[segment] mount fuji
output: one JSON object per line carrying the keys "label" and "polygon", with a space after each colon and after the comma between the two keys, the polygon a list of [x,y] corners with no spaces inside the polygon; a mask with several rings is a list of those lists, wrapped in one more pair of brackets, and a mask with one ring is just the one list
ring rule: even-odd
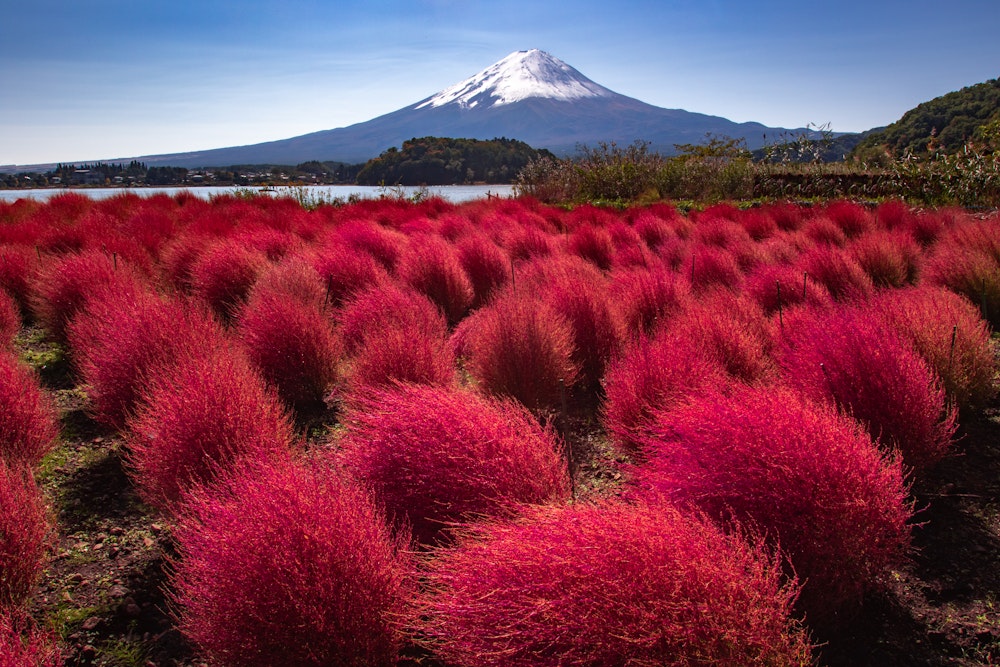
{"label": "mount fuji", "polygon": [[311,160],[361,163],[408,139],[427,136],[482,139],[502,137],[521,140],[536,148],[546,148],[561,156],[571,154],[582,144],[594,146],[600,142],[615,142],[623,146],[637,140],[648,141],[652,148],[666,154],[673,153],[675,144],[702,142],[708,133],[744,139],[751,150],[762,146],[765,134],[773,137],[791,131],[755,123],[736,123],[721,117],[657,107],[617,93],[596,83],[566,63],[541,50],[516,51],[473,76],[412,105],[362,123],[259,144],[194,152],[137,157],[150,166],[206,167],[239,164],[296,164]]}

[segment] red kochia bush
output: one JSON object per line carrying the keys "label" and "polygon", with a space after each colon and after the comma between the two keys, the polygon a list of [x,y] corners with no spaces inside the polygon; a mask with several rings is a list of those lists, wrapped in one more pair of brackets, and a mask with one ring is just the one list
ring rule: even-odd
{"label": "red kochia bush", "polygon": [[45,553],[49,542],[50,528],[47,519],[47,513],[42,494],[27,467],[18,463],[8,463],[0,458],[0,610],[12,606],[18,606],[27,598],[43,569]]}
{"label": "red kochia bush", "polygon": [[919,275],[922,259],[920,246],[906,230],[893,231],[878,230],[864,234],[853,241],[848,247],[850,253],[877,287],[901,287],[908,284],[915,284]]}
{"label": "red kochia bush", "polygon": [[435,336],[419,330],[408,330],[395,324],[373,332],[367,337],[365,345],[350,359],[349,369],[346,381],[349,400],[368,389],[390,385],[401,382],[441,386],[449,386],[456,381],[455,357],[448,339],[442,335]]}
{"label": "red kochia bush", "polygon": [[401,257],[397,272],[401,281],[417,291],[425,295],[441,309],[450,324],[454,325],[462,318],[471,305],[475,296],[472,283],[466,275],[455,249],[452,245],[439,237],[428,235],[421,235],[412,238],[405,254]]}
{"label": "red kochia bush", "polygon": [[788,616],[796,594],[795,585],[782,584],[778,567],[768,553],[734,536],[725,535],[706,520],[682,514],[669,506],[607,504],[533,508],[522,520],[471,525],[457,546],[437,552],[429,563],[419,631],[427,646],[446,663],[457,666],[620,665],[811,665],[809,641],[799,624]]}
{"label": "red kochia bush", "polygon": [[275,292],[262,291],[246,304],[238,318],[238,335],[250,359],[268,383],[272,385],[287,405],[297,411],[306,413],[323,408],[324,395],[337,377],[338,364],[343,346],[327,318],[319,309],[319,304],[310,304],[292,299]]}
{"label": "red kochia bush", "polygon": [[346,353],[352,354],[365,346],[369,337],[374,336],[382,329],[395,328],[404,331],[418,332],[434,338],[447,336],[447,325],[443,315],[427,297],[412,290],[400,287],[394,283],[384,283],[358,292],[345,302],[335,318],[340,329]]}
{"label": "red kochia bush", "polygon": [[32,466],[37,465],[54,444],[58,433],[55,409],[48,396],[39,385],[39,380],[31,368],[20,363],[13,353],[0,349],[0,428],[0,459]]}
{"label": "red kochia bush", "polygon": [[65,341],[66,327],[74,315],[83,308],[90,297],[104,289],[137,289],[141,281],[137,274],[122,261],[117,261],[100,251],[91,250],[58,257],[48,257],[38,271],[30,301],[33,314],[38,322],[44,326],[53,339],[61,342]]}
{"label": "red kochia bush", "polygon": [[149,377],[156,374],[158,368],[171,363],[186,351],[206,349],[224,335],[217,324],[204,312],[178,301],[167,300],[148,292],[124,292],[106,291],[90,301],[69,326],[68,339],[80,377],[89,387],[90,406],[97,420],[118,428],[123,427],[126,417],[132,412]]}
{"label": "red kochia bush", "polygon": [[490,393],[516,398],[528,407],[534,409],[555,407],[577,379],[579,368],[573,360],[574,342],[572,326],[561,315],[543,302],[510,291],[470,316],[461,326],[462,350],[468,355],[467,368],[473,377]]}
{"label": "red kochia bush", "polygon": [[616,445],[624,450],[636,450],[640,445],[642,435],[656,413],[670,409],[713,388],[720,387],[730,381],[724,369],[714,359],[702,354],[692,345],[678,345],[676,338],[661,333],[651,338],[641,338],[609,367],[604,384],[606,398],[602,412],[603,425],[612,436]]}
{"label": "red kochia bush", "polygon": [[816,404],[789,388],[741,388],[728,397],[714,395],[659,417],[643,445],[650,459],[637,473],[639,484],[653,493],[697,508],[709,515],[752,527],[782,549],[804,584],[800,604],[808,621],[827,621],[854,607],[868,590],[881,583],[891,568],[901,563],[908,549],[910,508],[900,463],[883,457],[860,425],[826,406]]}
{"label": "red kochia bush", "polygon": [[944,391],[934,373],[909,342],[876,315],[861,309],[842,307],[837,309],[806,313],[796,319],[794,326],[786,326],[780,362],[788,382],[815,399],[834,403],[867,426],[871,435],[887,447],[899,451],[908,467],[921,468],[934,464],[948,452],[956,426],[954,410],[946,409]]}
{"label": "red kochia bush", "polygon": [[617,270],[612,273],[609,293],[614,295],[613,302],[617,307],[622,318],[626,336],[634,338],[640,335],[651,334],[655,328],[683,308],[690,299],[690,287],[681,275],[661,265],[655,265],[650,267],[639,267]]}
{"label": "red kochia bush", "polygon": [[467,235],[458,241],[456,246],[459,260],[473,287],[474,296],[471,307],[477,308],[485,304],[497,290],[511,281],[512,266],[506,254],[484,234],[477,233]]}
{"label": "red kochia bush", "polygon": [[20,310],[14,299],[0,286],[0,350],[10,347],[22,324]]}
{"label": "red kochia bush", "polygon": [[0,608],[0,666],[5,667],[60,667],[64,664],[61,652],[56,645],[56,635],[39,629],[25,611],[16,608],[4,609]]}
{"label": "red kochia bush", "polygon": [[223,239],[211,244],[201,252],[191,266],[192,292],[206,302],[220,317],[228,318],[243,304],[250,289],[259,275],[267,267],[267,260],[264,253],[244,247],[234,239]]}
{"label": "red kochia bush", "polygon": [[21,246],[6,246],[0,245],[0,289],[6,290],[15,300],[23,313],[27,313],[32,271],[38,260],[35,252],[28,248]]}
{"label": "red kochia bush", "polygon": [[542,428],[525,409],[512,402],[487,399],[467,390],[411,385],[371,391],[355,403],[344,419],[348,431],[342,444],[344,463],[370,488],[392,516],[411,525],[415,538],[422,543],[432,542],[449,523],[481,516],[505,515],[521,504],[567,501],[570,493],[566,465],[552,431]]}
{"label": "red kochia bush", "polygon": [[387,280],[388,275],[382,265],[375,260],[370,254],[344,245],[333,242],[316,250],[312,259],[312,264],[319,276],[325,292],[324,299],[329,306],[338,307],[356,292],[369,286]]}
{"label": "red kochia bush", "polygon": [[886,292],[869,306],[873,313],[884,318],[905,338],[909,339],[941,379],[948,397],[960,410],[976,410],[986,405],[997,391],[993,379],[999,367],[990,341],[990,332],[978,309],[964,298],[944,288],[928,286]]}
{"label": "red kochia bush", "polygon": [[179,609],[178,627],[211,664],[223,666],[264,665],[310,666],[343,665],[395,665],[409,588],[406,563],[382,516],[365,493],[346,481],[338,471],[305,462],[242,468],[213,486],[198,490],[191,498],[175,532],[179,555],[173,575],[172,599]]}
{"label": "red kochia bush", "polygon": [[138,411],[128,419],[127,459],[131,477],[146,501],[162,510],[172,510],[191,486],[208,482],[241,459],[262,460],[279,457],[289,451],[293,438],[293,429],[280,401],[241,353],[233,348],[219,346],[213,349],[186,354],[170,367],[152,377]]}
{"label": "red kochia bush", "polygon": [[783,312],[791,306],[802,304],[817,305],[830,302],[832,298],[825,287],[813,280],[809,280],[804,272],[785,264],[769,264],[758,267],[749,275],[745,284],[745,293],[756,302],[770,315],[775,314],[780,308]]}

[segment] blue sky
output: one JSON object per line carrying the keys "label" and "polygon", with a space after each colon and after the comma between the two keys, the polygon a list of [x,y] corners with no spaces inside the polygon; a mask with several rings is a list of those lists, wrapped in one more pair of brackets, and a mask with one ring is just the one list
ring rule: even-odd
{"label": "blue sky", "polygon": [[217,2],[90,0],[85,2],[0,0],[0,165],[91,160],[242,145],[350,125],[407,106],[469,76],[516,50],[540,48],[567,62],[597,83],[652,104],[784,127],[829,123],[838,131],[859,131],[891,122],[917,103],[1000,75],[1000,2],[993,0],[827,2],[704,0],[550,2],[546,1],[406,0],[374,2],[267,1]]}

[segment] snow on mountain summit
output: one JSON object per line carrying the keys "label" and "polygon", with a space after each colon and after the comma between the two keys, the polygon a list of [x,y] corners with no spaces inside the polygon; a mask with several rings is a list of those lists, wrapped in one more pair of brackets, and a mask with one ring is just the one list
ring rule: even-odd
{"label": "snow on mountain summit", "polygon": [[513,53],[475,75],[444,90],[419,104],[416,108],[438,107],[454,103],[464,108],[499,106],[534,97],[547,98],[566,101],[583,98],[613,96],[613,92],[593,82],[562,61],[541,50],[534,49]]}

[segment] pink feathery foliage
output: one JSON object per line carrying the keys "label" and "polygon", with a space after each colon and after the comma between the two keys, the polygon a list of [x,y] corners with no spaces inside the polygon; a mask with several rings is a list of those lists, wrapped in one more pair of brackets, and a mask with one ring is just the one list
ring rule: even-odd
{"label": "pink feathery foliage", "polygon": [[206,246],[213,242],[213,238],[196,234],[183,230],[165,242],[161,250],[159,263],[163,282],[175,291],[186,293],[191,293],[193,289],[194,279],[192,272],[193,266]]}
{"label": "pink feathery foliage", "polygon": [[177,609],[178,629],[211,664],[220,666],[265,665],[311,666],[340,665],[395,665],[401,647],[412,585],[409,561],[367,493],[344,478],[341,472],[315,462],[284,462],[238,468],[212,485],[192,491],[174,533],[180,558],[175,561],[170,596]]}
{"label": "pink feathery foliage", "polygon": [[50,543],[52,533],[43,496],[28,467],[17,462],[9,462],[0,457],[0,610],[21,605],[28,597],[44,568],[45,555]]}
{"label": "pink feathery foliage", "polygon": [[338,366],[343,350],[343,344],[326,315],[321,310],[322,303],[306,303],[290,298],[275,291],[261,291],[240,310],[236,324],[238,338],[252,363],[288,406],[301,415],[324,409],[324,399],[328,390],[338,377]]}
{"label": "pink feathery foliage", "polygon": [[247,300],[251,301],[266,294],[293,300],[318,309],[326,306],[329,300],[324,288],[322,279],[310,262],[303,257],[292,255],[275,264],[269,264],[262,272],[249,291]]}
{"label": "pink feathery foliage", "polygon": [[663,266],[655,264],[647,268],[636,267],[612,271],[610,278],[609,293],[614,295],[614,303],[618,309],[624,325],[626,337],[634,338],[638,336],[651,334],[656,328],[685,306],[691,298],[690,287],[682,275]]}
{"label": "pink feathery foliage", "polygon": [[808,274],[808,279],[816,281],[822,285],[835,301],[859,301],[867,299],[874,291],[874,282],[846,249],[829,246],[816,247],[802,255],[794,266],[802,272]]}
{"label": "pink feathery foliage", "polygon": [[346,379],[347,391],[346,400],[349,404],[356,397],[373,388],[389,386],[402,382],[438,386],[451,386],[457,381],[454,350],[444,335],[434,336],[419,330],[409,330],[394,325],[374,332],[366,338],[365,345],[359,348],[350,360]]}
{"label": "pink feathery foliage", "polygon": [[918,213],[913,210],[904,202],[900,200],[887,200],[877,205],[873,213],[877,227],[884,230],[901,230],[905,231],[911,229]]}
{"label": "pink feathery foliage", "polygon": [[805,222],[800,232],[804,238],[808,239],[815,245],[824,246],[843,247],[847,241],[847,236],[838,224],[825,215],[821,214],[808,218]]}
{"label": "pink feathery foliage", "polygon": [[178,507],[187,491],[195,485],[208,483],[243,460],[260,461],[278,458],[289,452],[293,439],[293,428],[282,403],[241,353],[231,346],[218,346],[210,350],[189,352],[151,378],[138,409],[127,421],[126,457],[129,474],[144,500],[163,511],[172,512]]}
{"label": "pink feathery foliage", "polygon": [[771,326],[763,310],[751,299],[736,296],[724,290],[707,294],[679,312],[665,324],[667,336],[673,340],[676,346],[691,348],[694,352],[711,360],[736,380],[746,383],[766,382],[777,373],[772,346]]}
{"label": "pink feathery foliage", "polygon": [[608,229],[614,248],[614,255],[612,259],[612,267],[647,266],[656,262],[653,253],[638,232],[619,218],[609,225]]}
{"label": "pink feathery foliage", "polygon": [[637,451],[640,447],[642,436],[656,414],[670,409],[730,383],[729,376],[716,361],[700,353],[691,345],[678,345],[675,338],[660,332],[652,338],[642,337],[610,365],[604,382],[605,400],[602,410],[602,421],[617,447],[624,451]]}
{"label": "pink feathery foliage", "polygon": [[890,570],[903,564],[908,552],[912,511],[901,463],[881,454],[859,423],[790,389],[776,386],[738,389],[729,396],[711,396],[659,416],[643,444],[649,460],[635,471],[639,487],[652,494],[754,530],[783,552],[804,584],[798,606],[810,623],[826,623],[855,611],[866,593],[886,584]]}
{"label": "pink feathery foliage", "polygon": [[267,226],[257,226],[241,229],[228,236],[235,244],[260,253],[264,255],[268,261],[277,262],[290,253],[302,246],[302,240],[290,231],[278,229]]}
{"label": "pink feathery foliage", "polygon": [[370,221],[364,220],[354,220],[343,224],[338,228],[339,241],[352,249],[365,252],[372,256],[387,271],[392,272],[401,256],[406,245],[406,237],[400,233],[380,226]]}
{"label": "pink feathery foliage", "polygon": [[476,232],[467,234],[457,242],[456,247],[459,261],[473,288],[474,297],[471,305],[472,309],[479,308],[488,302],[498,290],[510,283],[512,272],[511,261],[505,253],[484,234]]}
{"label": "pink feathery foliage", "polygon": [[29,366],[22,364],[12,352],[0,349],[0,405],[4,406],[0,412],[0,459],[32,466],[36,466],[54,445],[58,434],[57,415],[52,401],[40,385],[39,378]]}
{"label": "pink feathery foliage", "polygon": [[88,299],[106,289],[136,291],[144,281],[137,272],[133,271],[123,260],[116,260],[100,251],[92,250],[58,256],[49,256],[44,258],[36,275],[30,299],[31,310],[36,320],[42,325],[53,340],[65,342],[67,326],[72,319],[86,304]]}
{"label": "pink feathery foliage", "polygon": [[202,350],[217,342],[224,334],[217,323],[204,311],[183,302],[166,299],[147,291],[125,292],[105,291],[90,300],[69,325],[67,337],[76,368],[82,381],[89,386],[90,408],[97,420],[116,428],[122,428],[128,415],[132,413],[149,378],[187,351]]}
{"label": "pink feathery foliage", "polygon": [[1000,369],[990,341],[990,330],[977,308],[961,296],[943,288],[927,285],[882,293],[869,307],[874,314],[885,318],[899,334],[911,341],[916,349],[931,366],[940,378],[949,400],[961,410],[971,412],[982,408],[995,396],[997,389],[993,379]]}
{"label": "pink feathery foliage", "polygon": [[766,209],[777,225],[779,230],[786,232],[792,232],[799,229],[809,215],[809,211],[803,207],[797,205],[790,202],[785,202],[768,205]]}
{"label": "pink feathery foliage", "polygon": [[131,214],[122,226],[122,233],[135,240],[152,258],[159,258],[162,249],[169,239],[173,238],[177,232],[177,225],[175,217],[168,211],[145,202]]}
{"label": "pink feathery foliage", "polygon": [[754,241],[759,242],[773,237],[779,233],[779,227],[770,207],[757,208],[740,211],[736,219],[740,225]]}
{"label": "pink feathery foliage", "polygon": [[325,243],[315,250],[312,256],[312,265],[319,276],[325,293],[324,299],[329,306],[336,308],[358,291],[388,281],[388,274],[383,266],[371,254],[340,243]]}
{"label": "pink feathery foliage", "polygon": [[933,245],[946,230],[953,226],[956,220],[963,219],[966,215],[965,210],[944,208],[914,213],[908,220],[908,230],[913,239],[920,243],[922,247],[927,248]]}
{"label": "pink feathery foliage", "polygon": [[37,269],[39,261],[36,252],[28,247],[22,246],[6,246],[0,245],[0,289],[6,290],[16,301],[22,314],[27,314],[29,310],[29,301],[34,273]]}
{"label": "pink feathery foliage", "polygon": [[512,292],[504,294],[470,316],[464,323],[462,349],[467,358],[466,368],[485,391],[496,395],[512,397],[531,409],[555,408],[576,382],[581,370],[574,360],[574,333],[570,323],[545,302]]}
{"label": "pink feathery foliage", "polygon": [[244,303],[249,291],[260,274],[269,264],[263,253],[244,247],[236,241],[228,238],[214,242],[202,250],[191,266],[192,293],[206,303],[221,318],[228,321]]}
{"label": "pink feathery foliage", "polygon": [[52,632],[43,630],[36,625],[26,611],[16,608],[0,608],[0,664],[4,667],[61,667],[64,663],[62,653],[57,646],[57,636]]}
{"label": "pink feathery foliage", "polygon": [[397,274],[400,281],[427,297],[441,309],[450,325],[454,325],[463,317],[470,307],[475,296],[473,285],[464,270],[454,246],[440,237],[422,234],[410,238],[409,246],[400,259],[397,269]]}
{"label": "pink feathery foliage", "polygon": [[722,287],[733,290],[738,290],[742,287],[743,273],[734,255],[727,250],[716,246],[698,244],[691,247],[687,270],[689,282],[696,293]]}
{"label": "pink feathery foliage", "polygon": [[849,239],[859,235],[875,226],[875,218],[872,213],[859,203],[847,200],[838,200],[828,203],[823,209],[823,216],[835,223]]}
{"label": "pink feathery foliage", "polygon": [[592,224],[585,224],[577,227],[570,235],[567,242],[569,252],[591,263],[598,268],[604,271],[609,270],[613,264],[616,253],[615,247],[610,234],[605,227]]}
{"label": "pink feathery foliage", "polygon": [[877,288],[895,288],[916,284],[923,261],[922,250],[920,246],[906,230],[873,230],[857,237],[847,246],[847,250],[871,279]]}
{"label": "pink feathery foliage", "polygon": [[[965,297],[971,302],[979,306],[983,316],[995,330],[1000,330],[1000,258],[992,253],[987,243],[967,232],[959,233],[956,228],[942,237],[935,245],[925,264],[924,282],[945,287]],[[995,228],[1000,230],[1000,224],[995,224]]]}
{"label": "pink feathery foliage", "polygon": [[421,595],[418,634],[422,643],[447,664],[460,666],[615,665],[811,665],[809,637],[791,614],[798,585],[783,582],[775,557],[735,535],[726,535],[705,519],[678,511],[668,505],[607,503],[533,508],[515,521],[494,521],[468,526],[456,546],[437,550],[426,566],[427,590]]}
{"label": "pink feathery foliage", "polygon": [[753,244],[754,242],[747,231],[737,222],[727,217],[718,217],[711,215],[702,215],[696,221],[692,236],[694,242],[704,246],[712,246],[728,250],[735,253],[742,248]]}
{"label": "pink feathery foliage", "polygon": [[550,232],[531,226],[516,226],[505,230],[500,243],[512,260],[517,261],[529,260],[533,258],[544,257],[554,254],[556,250],[556,242]]}
{"label": "pink feathery foliage", "polygon": [[578,381],[584,389],[593,390],[598,388],[608,362],[619,353],[625,334],[623,322],[617,310],[612,305],[607,279],[596,267],[582,259],[571,255],[538,260],[527,265],[524,278],[526,283],[521,289],[530,293],[535,293],[570,325],[573,335],[573,361],[580,369]]}
{"label": "pink feathery foliage", "polygon": [[447,324],[443,314],[426,296],[390,281],[358,291],[345,302],[335,317],[340,330],[346,354],[352,355],[365,346],[368,339],[381,330],[394,328],[403,331],[419,332],[433,339],[447,337]]}
{"label": "pink feathery foliage", "polygon": [[[647,209],[639,209],[631,221],[632,227],[652,252],[656,252],[666,241],[678,239],[678,234],[676,227],[662,217]],[[679,218],[679,214],[675,212],[670,219]]]}
{"label": "pink feathery foliage", "polygon": [[487,398],[465,389],[405,384],[368,391],[354,402],[342,421],[347,429],[341,444],[340,461],[368,487],[398,525],[411,527],[414,538],[423,545],[447,538],[449,526],[459,521],[514,514],[521,505],[566,502],[571,494],[566,464],[554,433],[540,425],[526,409],[515,402]]}
{"label": "pink feathery foliage", "polygon": [[906,339],[878,315],[863,309],[841,307],[807,313],[785,328],[780,362],[788,383],[814,399],[833,404],[865,425],[873,437],[888,449],[899,452],[905,464],[911,468],[922,469],[933,465],[949,452],[956,427],[954,410],[946,406],[944,389],[933,370]]}
{"label": "pink feathery foliage", "polygon": [[0,350],[11,347],[15,337],[22,327],[21,313],[17,303],[13,297],[4,289],[0,287]]}
{"label": "pink feathery foliage", "polygon": [[792,266],[778,263],[760,266],[749,274],[744,285],[744,293],[762,307],[767,314],[772,315],[782,310],[802,304],[815,305],[830,303],[832,298],[824,286],[808,278],[804,273]]}

